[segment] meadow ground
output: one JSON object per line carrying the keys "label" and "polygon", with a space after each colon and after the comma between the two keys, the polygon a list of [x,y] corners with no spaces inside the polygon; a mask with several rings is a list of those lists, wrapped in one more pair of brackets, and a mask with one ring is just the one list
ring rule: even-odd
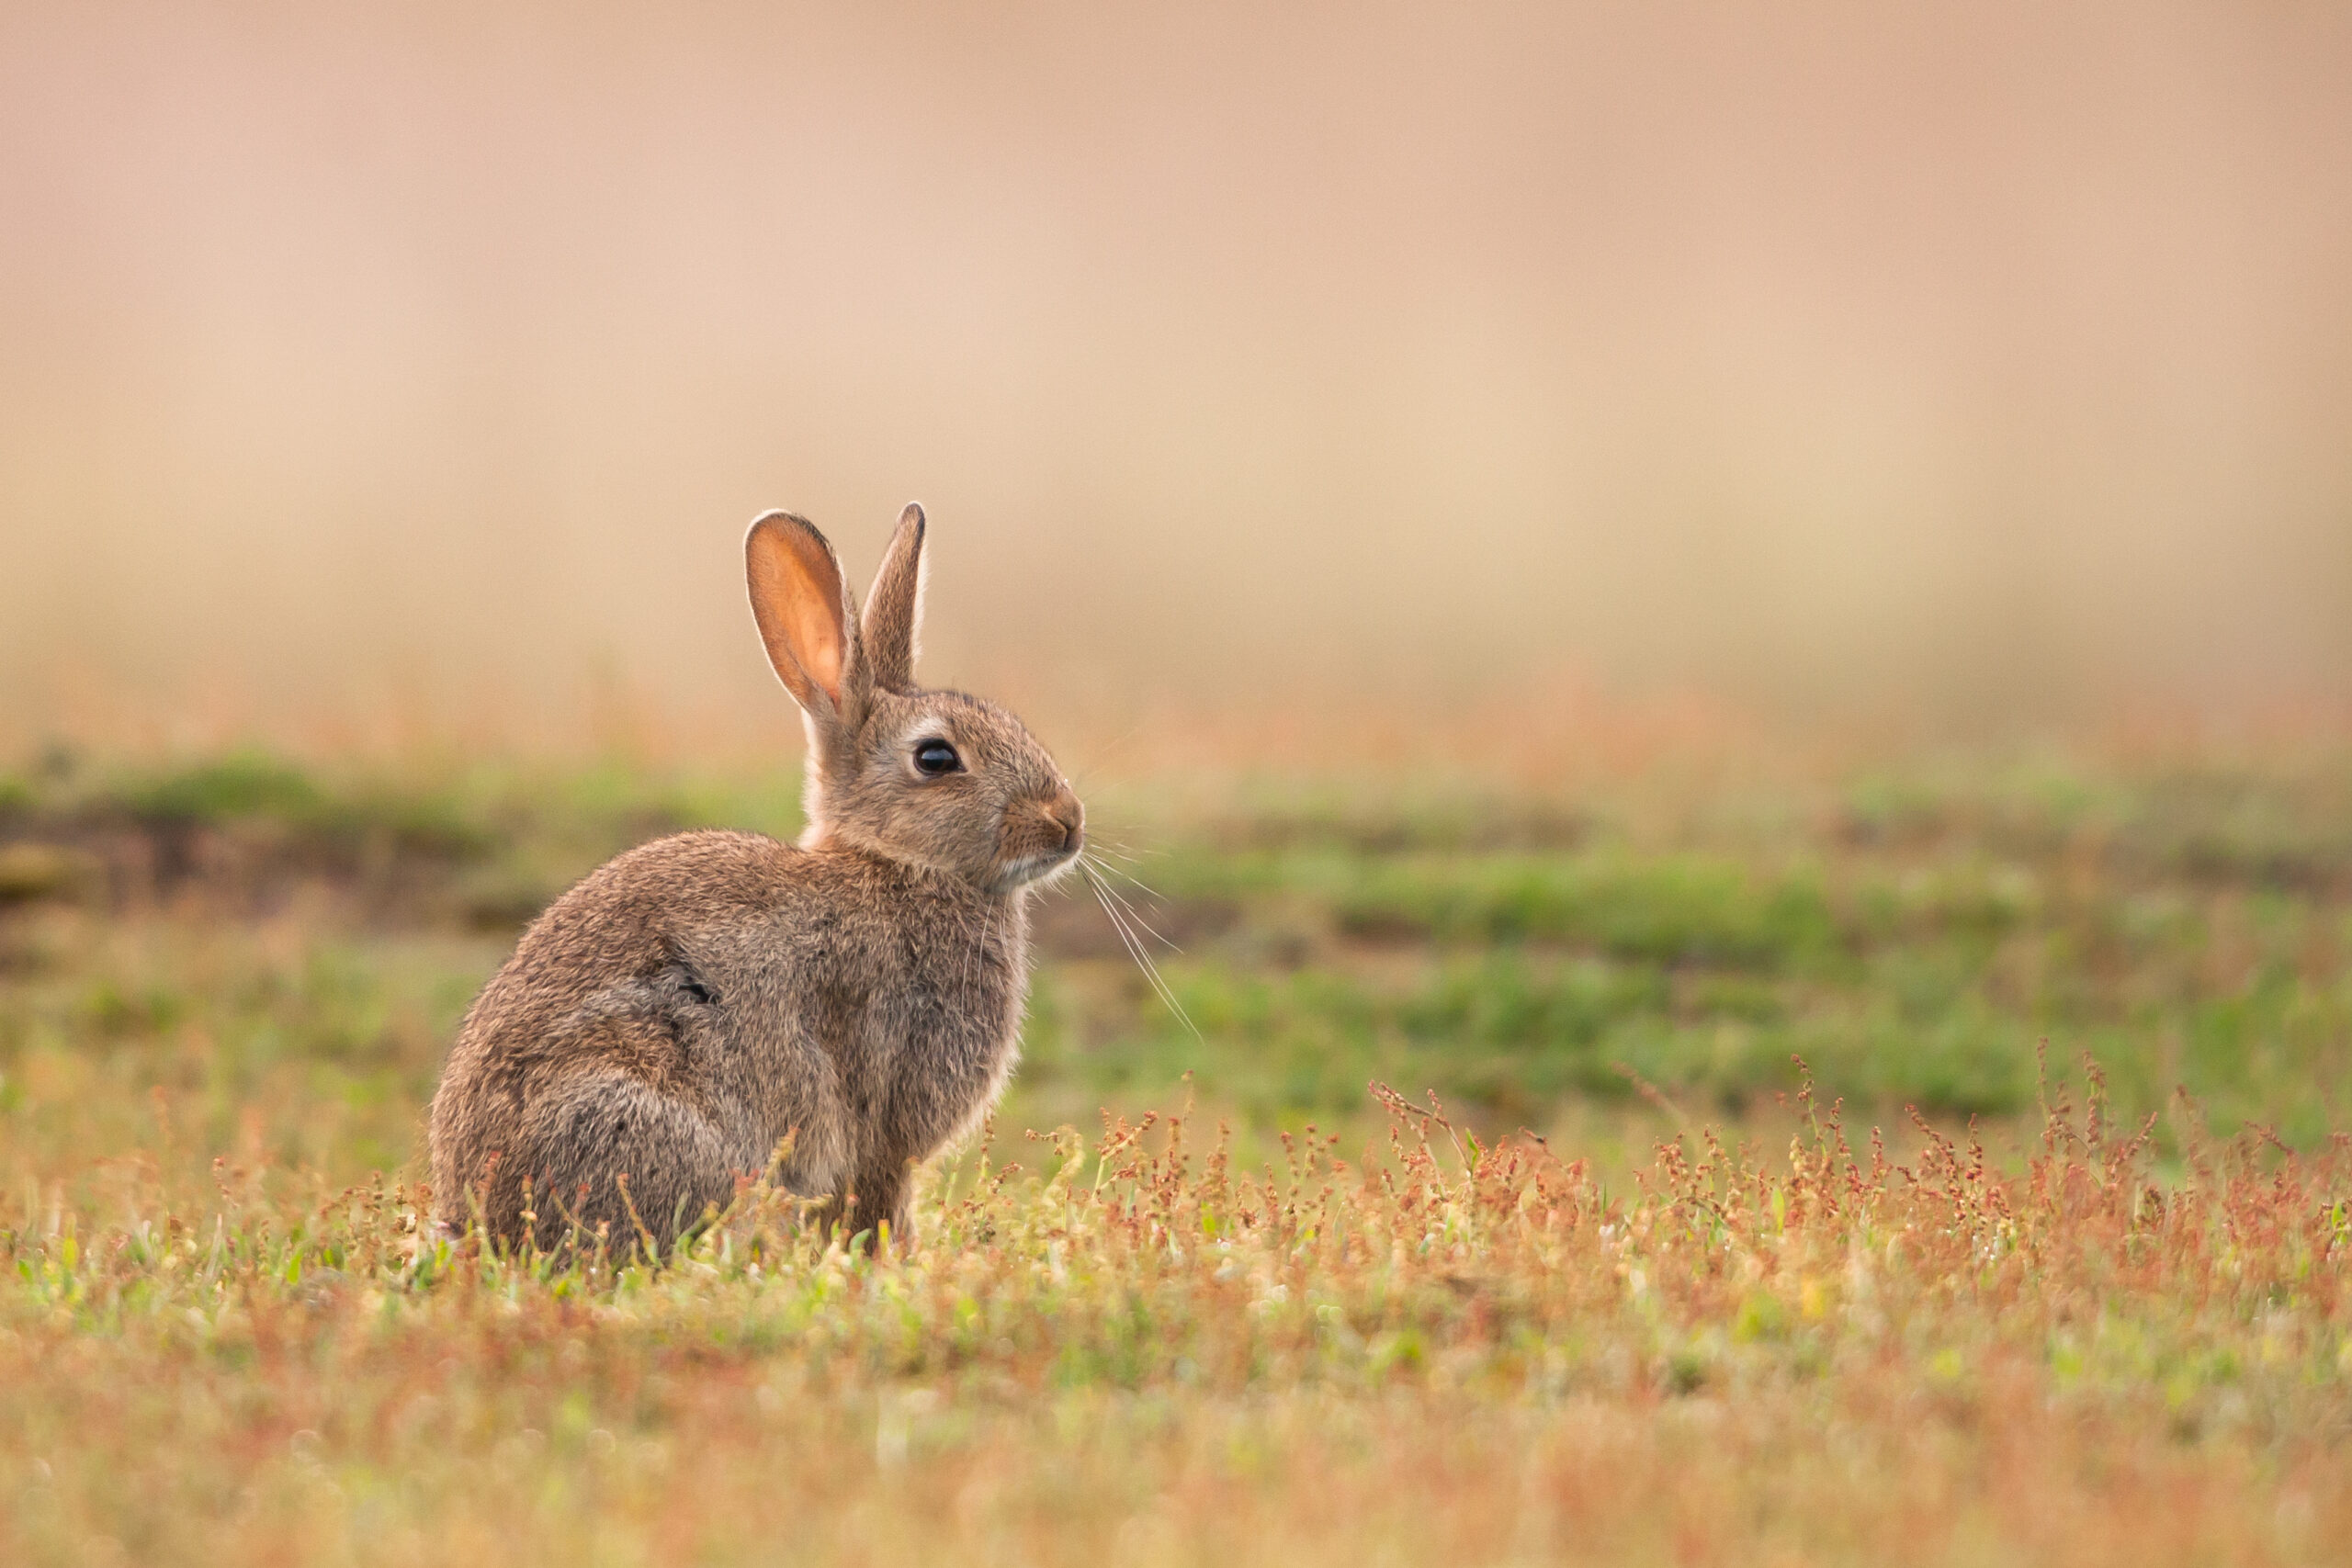
{"label": "meadow ground", "polygon": [[255,752],[139,767],[55,750],[0,777],[0,1559],[48,1562],[2272,1562],[2338,1560],[2352,1531],[2352,748],[2308,737],[2227,753],[2165,746],[1753,769],[1664,763],[1559,776],[1405,767],[1250,773],[1150,768],[1088,792],[1100,839],[1129,866],[1179,1021],[1081,888],[1044,907],[1026,1061],[988,1147],[964,1152],[926,1190],[920,1251],[878,1262],[820,1246],[756,1191],[671,1268],[498,1258],[417,1235],[419,1117],[457,1018],[530,912],[612,850],[675,826],[795,827],[788,777],[662,764],[296,763]]}

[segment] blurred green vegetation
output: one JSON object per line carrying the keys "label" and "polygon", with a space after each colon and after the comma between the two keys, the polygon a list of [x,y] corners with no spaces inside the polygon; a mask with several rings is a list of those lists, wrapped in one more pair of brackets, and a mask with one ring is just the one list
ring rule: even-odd
{"label": "blurred green vegetation", "polygon": [[[1247,1129],[1343,1124],[1364,1111],[1367,1079],[1437,1092],[1476,1123],[1557,1130],[1600,1106],[1698,1122],[1770,1116],[1805,1061],[1821,1089],[1873,1119],[2018,1116],[2036,1104],[2043,1048],[2061,1092],[2095,1055],[2121,1112],[2142,1116],[2184,1088],[2220,1131],[2254,1121],[2301,1145],[2344,1122],[2352,1026],[2352,762],[2302,754],[2218,763],[1931,760],[1825,784],[1589,787],[1555,798],[1465,779],[1163,779],[1094,792],[1107,877],[1172,944],[1146,942],[1190,1024],[1166,1008],[1076,879],[1040,900],[1038,982],[1008,1122],[1036,1126],[1192,1094]],[[797,779],[628,763],[310,767],[249,751],[147,769],[53,752],[0,777],[0,1138],[20,1153],[178,1146],[190,1155],[236,1151],[351,1174],[413,1158],[421,1111],[464,1006],[535,910],[611,852],[661,833],[709,824],[797,832]]]}

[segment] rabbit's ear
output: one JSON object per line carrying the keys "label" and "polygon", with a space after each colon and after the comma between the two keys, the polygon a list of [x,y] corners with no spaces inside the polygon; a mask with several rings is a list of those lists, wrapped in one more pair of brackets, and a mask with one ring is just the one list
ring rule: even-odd
{"label": "rabbit's ear", "polygon": [[746,538],[746,566],[751,604],[774,669],[804,711],[816,718],[837,721],[854,728],[863,716],[865,680],[858,650],[855,615],[838,559],[826,538],[807,519],[777,511],[756,519]]}
{"label": "rabbit's ear", "polygon": [[862,642],[875,685],[886,691],[903,692],[913,688],[925,575],[925,516],[920,504],[910,503],[903,511],[872,588],[864,615]]}

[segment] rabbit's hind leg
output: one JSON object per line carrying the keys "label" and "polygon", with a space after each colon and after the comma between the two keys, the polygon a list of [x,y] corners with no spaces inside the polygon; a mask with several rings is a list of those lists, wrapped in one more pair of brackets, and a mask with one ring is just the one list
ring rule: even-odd
{"label": "rabbit's hind leg", "polygon": [[892,1246],[903,1251],[912,1247],[911,1207],[916,1169],[911,1160],[895,1165],[877,1161],[862,1165],[856,1177],[811,1209],[808,1218],[820,1236],[878,1250],[886,1224]]}
{"label": "rabbit's hind leg", "polygon": [[537,1239],[545,1247],[600,1237],[618,1254],[647,1247],[661,1252],[714,1205],[723,1209],[734,1197],[736,1178],[718,1131],[699,1110],[624,1072],[601,1071],[584,1075],[542,1097],[530,1118],[528,1174],[533,1185]]}

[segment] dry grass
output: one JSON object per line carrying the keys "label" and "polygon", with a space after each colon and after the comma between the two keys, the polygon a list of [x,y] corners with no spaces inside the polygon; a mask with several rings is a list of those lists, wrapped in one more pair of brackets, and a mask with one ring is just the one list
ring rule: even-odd
{"label": "dry grass", "polygon": [[501,1257],[418,1235],[416,1193],[389,1185],[305,1195],[224,1164],[215,1193],[175,1189],[138,1156],[118,1163],[115,1196],[79,1209],[17,1193],[0,1235],[16,1266],[0,1292],[0,1555],[14,1562],[520,1562],[1333,1561],[2267,1562],[2324,1560],[2352,1522],[2352,1145],[2296,1156],[2248,1139],[2197,1147],[2177,1180],[2152,1175],[2143,1139],[2053,1107],[2041,1150],[2016,1177],[1939,1138],[1905,1168],[1850,1149],[1832,1117],[1775,1156],[1669,1145],[1626,1191],[1524,1140],[1486,1147],[1397,1100],[1392,1149],[1350,1161],[1321,1137],[1296,1140],[1288,1168],[1240,1172],[1181,1118],[1044,1139],[1007,1165],[982,1152],[931,1190],[920,1251],[879,1263],[799,1234],[786,1207],[754,1190],[670,1268]]}

